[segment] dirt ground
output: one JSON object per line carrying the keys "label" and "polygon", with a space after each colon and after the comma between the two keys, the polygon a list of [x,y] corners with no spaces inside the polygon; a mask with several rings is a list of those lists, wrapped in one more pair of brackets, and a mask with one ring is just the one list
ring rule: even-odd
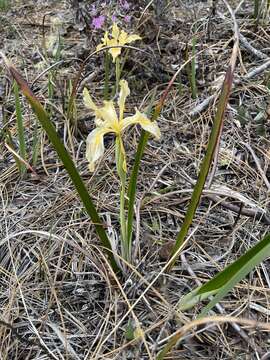
{"label": "dirt ground", "polygon": [[[0,48],[29,82],[33,91],[51,115],[51,119],[80,172],[110,234],[118,238],[119,183],[115,169],[114,138],[110,135],[105,138],[105,155],[93,174],[89,173],[85,153],[86,136],[94,127],[94,117],[83,105],[82,90],[86,86],[97,103],[103,98],[104,60],[100,53],[91,56],[81,74],[73,118],[67,117],[67,102],[83,61],[94,52],[106,29],[110,29],[114,20],[128,32],[138,34],[143,38],[130,49],[122,71],[132,91],[127,103],[127,112],[132,112],[134,107],[146,110],[155,91],[157,100],[176,71],[192,54],[192,42],[195,40],[197,96],[192,96],[188,71],[186,66],[175,81],[158,121],[162,136],[160,142],[150,138],[144,155],[139,176],[134,227],[134,262],[119,279],[112,274],[90,221],[65,170],[25,99],[21,97],[28,163],[33,167],[21,177],[8,142],[18,151],[18,136],[12,83],[8,71],[0,64],[0,359],[154,359],[173,333],[196,318],[205,302],[183,313],[176,310],[179,299],[198,285],[204,283],[261,239],[270,229],[270,10],[266,1],[262,1],[259,16],[254,20],[254,1],[227,1],[234,11],[240,31],[240,43],[233,90],[228,105],[215,173],[207,183],[192,225],[189,238],[179,259],[170,274],[162,272],[168,250],[179,232],[207,145],[220,88],[230,59],[233,43],[233,24],[231,16],[223,1],[162,0],[148,1],[0,1]],[[219,324],[207,323],[187,331],[166,359],[270,359],[270,333],[258,327],[225,322]],[[270,263],[267,259],[259,266],[212,310],[210,315],[233,316],[268,323],[270,312]],[[129,170],[133,162],[141,129],[137,127],[124,133]],[[138,339],[134,333],[138,322],[145,336]],[[93,20],[102,15],[105,21],[100,30]],[[109,82],[115,82],[112,74]]]}

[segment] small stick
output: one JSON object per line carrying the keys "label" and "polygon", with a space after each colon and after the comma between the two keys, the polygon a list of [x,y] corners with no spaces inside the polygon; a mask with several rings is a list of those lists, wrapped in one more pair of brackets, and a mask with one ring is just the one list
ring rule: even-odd
{"label": "small stick", "polygon": [[[219,203],[219,205],[236,213],[237,214],[239,214],[259,220],[268,225],[270,225],[270,217],[261,209],[257,207],[258,208],[248,208],[244,206],[240,206],[233,204],[229,201],[223,200],[221,196],[213,194],[207,194],[207,188],[204,192],[206,197],[216,203]],[[186,181],[193,185],[195,184],[195,180],[188,176],[185,176]],[[242,204],[244,202],[239,199],[239,200]]]}
{"label": "small stick", "polygon": [[12,147],[5,142],[5,146],[16,158],[28,168],[28,170],[32,172],[32,174],[36,176],[37,178],[38,176],[38,174],[36,172],[29,163],[20,156]]}
{"label": "small stick", "polygon": [[221,197],[214,195],[206,195],[207,198],[211,200],[225,208],[232,211],[237,214],[239,213],[242,215],[253,218],[257,220],[259,220],[268,225],[270,225],[270,217],[259,209],[254,209],[243,207],[243,205],[240,209],[240,206],[232,204],[231,202],[224,200],[223,201]]}
{"label": "small stick", "polygon": [[[257,75],[258,75],[270,67],[270,59],[263,64],[251,70],[244,76],[240,79],[235,80],[233,84],[234,86],[239,85]],[[216,98],[216,94],[213,94],[204,100],[199,104],[191,111],[187,114],[192,117],[197,115],[206,109],[211,102]]]}
{"label": "small stick", "polygon": [[259,50],[258,50],[252,46],[244,36],[240,33],[239,36],[240,43],[244,46],[243,47],[258,58],[265,60],[269,58],[268,56]]}
{"label": "small stick", "polygon": [[265,174],[265,173],[261,167],[260,162],[258,158],[253,150],[249,144],[245,143],[243,143],[249,151],[251,154],[253,158],[259,172],[261,176],[264,181],[264,182],[267,187],[269,193],[270,191],[270,184]]}

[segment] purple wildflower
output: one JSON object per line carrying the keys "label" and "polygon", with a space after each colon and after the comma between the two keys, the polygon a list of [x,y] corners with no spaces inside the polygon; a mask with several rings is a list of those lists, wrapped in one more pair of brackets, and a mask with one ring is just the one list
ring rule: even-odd
{"label": "purple wildflower", "polygon": [[131,16],[130,15],[126,15],[124,18],[124,19],[128,24],[130,22],[131,18]]}
{"label": "purple wildflower", "polygon": [[106,19],[104,15],[99,15],[101,16],[95,17],[93,18],[92,22],[92,26],[96,29],[101,29],[104,24],[105,20]]}
{"label": "purple wildflower", "polygon": [[120,3],[120,4],[123,9],[128,10],[130,8],[130,4],[125,0],[121,0]]}
{"label": "purple wildflower", "polygon": [[116,22],[117,18],[115,14],[113,14],[111,20],[112,18],[112,22]]}

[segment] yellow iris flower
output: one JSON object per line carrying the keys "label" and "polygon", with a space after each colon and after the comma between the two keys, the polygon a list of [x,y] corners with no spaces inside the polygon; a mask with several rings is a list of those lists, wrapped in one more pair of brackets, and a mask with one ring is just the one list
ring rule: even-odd
{"label": "yellow iris flower", "polygon": [[[103,42],[97,46],[96,50],[98,51],[104,47],[109,46],[123,46],[137,40],[140,40],[141,38],[140,36],[135,34],[131,35],[128,35],[124,30],[120,30],[117,24],[115,23],[114,22],[112,29],[112,35],[111,33],[112,38],[110,39],[108,35],[108,31],[106,31],[104,35]],[[113,61],[114,63],[116,59],[121,53],[121,47],[116,47],[114,48],[109,49],[109,53],[112,55]]]}
{"label": "yellow iris flower", "polygon": [[127,96],[131,93],[126,80],[120,80],[120,92],[118,101],[119,113],[119,117],[117,115],[113,101],[104,101],[103,106],[101,107],[96,106],[86,88],[83,91],[83,95],[85,106],[87,107],[95,113],[95,122],[97,127],[88,135],[87,140],[86,157],[89,162],[89,168],[91,172],[94,171],[96,161],[102,157],[104,153],[104,143],[103,138],[106,133],[114,133],[120,141],[120,149],[123,158],[122,169],[126,172],[125,150],[121,138],[121,136],[124,130],[131,125],[140,124],[142,128],[152,134],[155,138],[160,139],[160,130],[156,121],[151,121],[142,113],[136,109],[135,115],[126,117],[124,118],[125,103]]}

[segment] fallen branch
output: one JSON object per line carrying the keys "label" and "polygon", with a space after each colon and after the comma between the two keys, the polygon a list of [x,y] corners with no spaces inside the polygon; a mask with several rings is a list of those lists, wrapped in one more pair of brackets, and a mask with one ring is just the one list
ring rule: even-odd
{"label": "fallen branch", "polygon": [[262,211],[258,209],[255,209],[243,207],[233,204],[231,202],[224,200],[223,201],[221,197],[214,195],[206,195],[208,199],[209,199],[227,209],[232,211],[237,214],[239,214],[259,220],[264,223],[268,225],[270,225],[270,217],[268,216]]}
{"label": "fallen branch", "polygon": [[265,60],[269,58],[269,56],[268,56],[264,53],[259,50],[258,50],[252,46],[244,36],[240,33],[239,36],[240,43],[242,44],[245,49],[258,58]]}
{"label": "fallen branch", "polygon": [[[255,76],[260,74],[264,71],[270,67],[270,59],[263,64],[249,71],[246,75],[239,79],[236,79],[233,83],[233,90],[236,86],[240,85],[246,81],[249,80]],[[199,104],[191,111],[190,111],[188,115],[192,117],[196,116],[207,108],[209,104],[213,102],[217,95],[218,94],[213,94],[204,100]]]}

